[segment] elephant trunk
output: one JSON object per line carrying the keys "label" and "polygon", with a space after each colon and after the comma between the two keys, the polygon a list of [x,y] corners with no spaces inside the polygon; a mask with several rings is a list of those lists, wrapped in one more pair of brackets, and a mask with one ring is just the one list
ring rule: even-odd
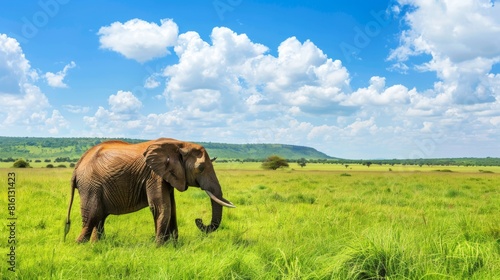
{"label": "elephant trunk", "polygon": [[195,221],[197,226],[202,232],[206,233],[210,233],[218,229],[222,219],[222,210],[223,212],[222,206],[213,200],[211,200],[212,208],[212,219],[210,224],[205,226],[202,220],[203,219],[196,219]]}
{"label": "elephant trunk", "polygon": [[201,231],[205,233],[209,233],[217,230],[221,222],[222,218],[222,214],[223,208],[222,206],[233,208],[235,207],[232,203],[226,200],[221,196],[220,198],[208,191],[205,192],[211,197],[212,213],[212,218],[211,222],[208,226],[204,225],[202,219],[196,219],[195,221],[197,226]]}

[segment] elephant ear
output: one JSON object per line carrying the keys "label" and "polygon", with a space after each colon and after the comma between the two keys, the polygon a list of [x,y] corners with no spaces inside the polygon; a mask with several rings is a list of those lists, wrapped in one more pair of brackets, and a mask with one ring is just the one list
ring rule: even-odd
{"label": "elephant ear", "polygon": [[159,143],[150,145],[143,154],[145,158],[146,163],[153,171],[155,173],[161,177],[171,185],[181,192],[186,190],[187,186],[185,172],[181,158],[181,148],[175,144],[166,142],[168,143]]}

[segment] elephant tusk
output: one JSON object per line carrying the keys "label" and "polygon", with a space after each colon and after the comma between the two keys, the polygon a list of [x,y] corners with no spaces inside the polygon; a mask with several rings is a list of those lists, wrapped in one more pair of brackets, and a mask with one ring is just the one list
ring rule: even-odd
{"label": "elephant tusk", "polygon": [[235,206],[230,202],[225,202],[221,200],[214,195],[209,191],[205,190],[206,192],[210,197],[213,200],[219,204],[223,206],[231,208],[235,208],[237,206]]}

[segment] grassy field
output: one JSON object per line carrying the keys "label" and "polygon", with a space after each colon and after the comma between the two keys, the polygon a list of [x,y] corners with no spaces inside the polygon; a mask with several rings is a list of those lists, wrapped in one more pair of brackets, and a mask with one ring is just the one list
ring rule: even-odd
{"label": "grassy field", "polygon": [[[106,223],[106,238],[98,243],[77,245],[74,241],[80,231],[79,198],[77,194],[72,213],[72,227],[66,242],[62,240],[69,193],[71,168],[0,169],[2,187],[0,217],[4,225],[1,231],[2,254],[0,279],[181,279],[496,279],[500,273],[500,171],[498,167],[366,166],[351,166],[311,164],[301,169],[296,163],[286,170],[266,171],[259,169],[259,164],[216,164],[217,173],[226,197],[236,205],[236,209],[225,209],[222,224],[218,231],[208,235],[200,233],[193,220],[201,216],[206,223],[210,218],[210,202],[200,189],[190,188],[186,193],[176,193],[180,241],[157,248],[154,243],[153,219],[148,209],[126,215],[109,217]],[[16,186],[15,273],[8,270],[9,237],[8,180],[8,172],[16,172]]]}

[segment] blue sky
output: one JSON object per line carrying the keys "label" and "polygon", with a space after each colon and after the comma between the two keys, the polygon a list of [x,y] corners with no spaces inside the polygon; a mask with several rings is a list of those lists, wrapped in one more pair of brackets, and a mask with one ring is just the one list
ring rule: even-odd
{"label": "blue sky", "polygon": [[171,137],[183,140],[234,143],[283,143],[311,146],[332,156],[347,158],[500,157],[500,9],[494,2],[483,0],[320,1],[213,0],[208,1],[104,1],[41,0],[24,2],[0,1],[0,136],[95,137],[123,137],[145,139]]}

